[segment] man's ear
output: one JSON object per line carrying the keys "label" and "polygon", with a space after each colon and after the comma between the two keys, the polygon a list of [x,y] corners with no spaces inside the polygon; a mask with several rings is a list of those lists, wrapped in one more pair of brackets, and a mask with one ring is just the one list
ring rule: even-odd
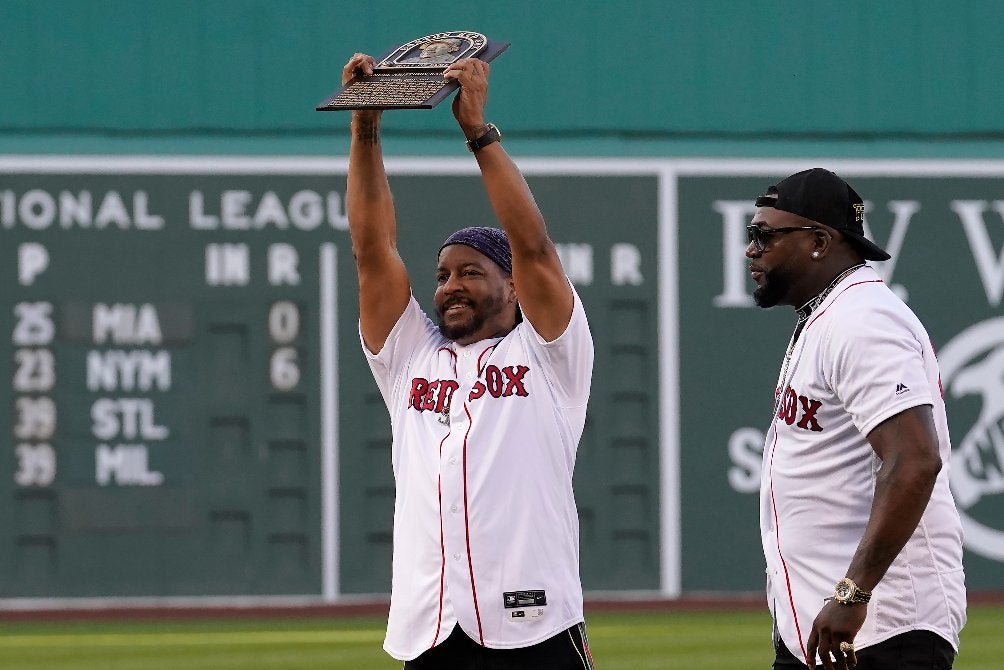
{"label": "man's ear", "polygon": [[824,228],[818,228],[813,234],[813,245],[812,258],[818,258],[825,257],[828,253],[832,251],[836,242],[836,237],[832,232]]}

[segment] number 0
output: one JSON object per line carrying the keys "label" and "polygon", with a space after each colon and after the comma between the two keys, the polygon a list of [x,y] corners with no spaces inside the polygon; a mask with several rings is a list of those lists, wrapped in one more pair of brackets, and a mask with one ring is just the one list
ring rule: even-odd
{"label": "number 0", "polygon": [[288,344],[294,341],[299,334],[300,320],[300,314],[297,305],[289,301],[281,301],[273,304],[270,310],[268,322],[270,338],[277,344]]}

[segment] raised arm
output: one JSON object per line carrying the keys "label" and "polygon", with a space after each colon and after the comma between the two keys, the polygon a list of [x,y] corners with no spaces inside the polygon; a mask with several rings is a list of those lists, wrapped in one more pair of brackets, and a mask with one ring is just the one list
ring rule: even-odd
{"label": "raised arm", "polygon": [[[372,110],[354,110],[352,114],[346,205],[353,252],[358,276],[361,332],[366,347],[375,354],[381,350],[391,330],[405,309],[410,298],[410,284],[406,269],[396,247],[396,222],[392,196],[384,167],[380,142],[381,112]],[[342,79],[343,85],[357,73],[372,74],[375,63],[371,56],[356,53],[343,68]]]}
{"label": "raised arm", "polygon": [[[571,318],[573,303],[572,292],[553,243],[548,235],[543,217],[522,174],[498,141],[477,150],[475,154],[489,199],[498,220],[507,233],[512,251],[512,272],[516,293],[523,315],[546,341],[554,340],[564,332]],[[476,139],[488,131],[483,114],[488,92],[489,64],[477,59],[465,59],[448,66],[445,77],[457,79],[462,86],[453,102],[453,112],[467,139]]]}

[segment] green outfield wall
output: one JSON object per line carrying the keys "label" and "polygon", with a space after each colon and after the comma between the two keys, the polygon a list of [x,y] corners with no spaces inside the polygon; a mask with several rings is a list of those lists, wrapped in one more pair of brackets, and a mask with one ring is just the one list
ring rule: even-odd
{"label": "green outfield wall", "polygon": [[[1004,121],[997,111],[1004,102],[1004,86],[999,75],[1004,6],[991,0],[851,2],[644,0],[623,3],[534,0],[465,4],[303,0],[285,3],[262,0],[169,0],[152,4],[128,0],[1,0],[0,19],[5,27],[0,72],[0,151],[28,152],[344,153],[345,116],[314,113],[314,106],[338,86],[341,66],[354,51],[378,53],[416,37],[446,30],[475,30],[513,45],[495,62],[489,111],[518,153],[546,155],[798,155],[1000,155]],[[446,107],[434,111],[402,113],[387,117],[388,147],[411,154],[453,153],[456,137]]]}
{"label": "green outfield wall", "polygon": [[[341,65],[351,52],[381,50],[441,30],[476,30],[512,44],[493,64],[489,113],[529,181],[589,316],[597,351],[592,396],[574,477],[581,522],[582,574],[586,590],[660,594],[755,591],[763,587],[756,490],[776,371],[793,322],[789,313],[754,309],[742,250],[753,197],[784,175],[821,164],[845,176],[866,199],[869,233],[894,256],[877,269],[925,322],[940,354],[954,447],[952,484],[966,523],[968,584],[983,591],[1004,589],[1004,254],[1004,147],[996,32],[1004,13],[995,3],[846,5],[700,2],[579,3],[519,2],[480,7],[324,2],[0,2],[5,35],[0,85],[0,329],[6,349],[0,359],[0,603],[67,604],[93,598],[298,597],[329,601],[389,591],[392,490],[388,417],[358,346],[355,278],[345,220],[346,114],[312,109],[336,87]],[[420,301],[428,306],[437,246],[455,227],[492,221],[477,171],[445,103],[434,110],[385,113],[385,146],[399,220],[400,245]]]}

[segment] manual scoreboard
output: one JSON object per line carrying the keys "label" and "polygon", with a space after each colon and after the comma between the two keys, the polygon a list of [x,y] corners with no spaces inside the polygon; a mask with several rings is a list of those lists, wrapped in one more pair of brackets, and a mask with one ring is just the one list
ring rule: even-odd
{"label": "manual scoreboard", "polygon": [[[9,160],[0,172],[0,330],[7,344],[0,360],[4,391],[0,430],[6,445],[0,477],[0,598],[33,598],[304,595],[324,597],[389,591],[390,535],[393,501],[389,419],[358,345],[355,279],[344,204],[344,162],[291,159],[99,158]],[[584,559],[584,568],[617,587],[657,587],[658,557],[656,286],[657,179],[650,175],[545,175],[531,178],[567,269],[591,312],[598,348],[598,402],[577,472],[584,536],[615,538]],[[401,242],[419,300],[427,304],[432,295],[435,254],[442,239],[459,226],[493,221],[474,163],[420,162],[393,175]],[[608,225],[625,216],[621,203],[634,199],[637,209],[632,227]],[[603,474],[612,455],[620,459],[611,476]]]}

